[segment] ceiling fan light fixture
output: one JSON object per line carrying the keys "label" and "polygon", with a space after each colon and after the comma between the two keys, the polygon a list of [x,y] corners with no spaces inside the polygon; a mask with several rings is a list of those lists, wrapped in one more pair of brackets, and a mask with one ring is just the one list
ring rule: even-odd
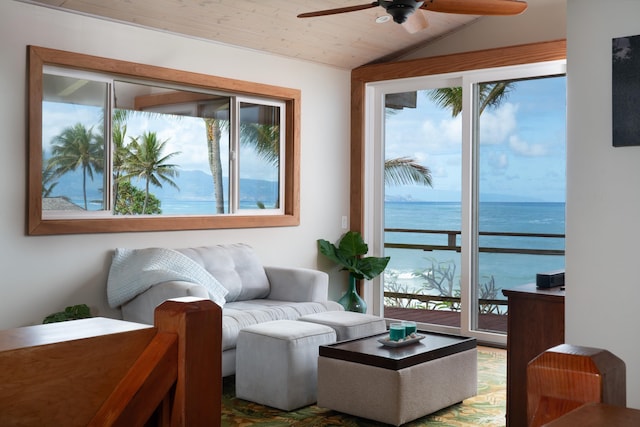
{"label": "ceiling fan light fixture", "polygon": [[381,2],[381,6],[383,6],[389,15],[393,17],[394,22],[401,24],[405,22],[410,15],[414,13],[416,9],[420,8],[424,2],[413,0],[394,0],[389,2]]}
{"label": "ceiling fan light fixture", "polygon": [[[415,0],[378,0],[370,3],[298,14],[298,18],[305,18],[346,13],[382,7],[395,22],[403,25],[408,32],[413,33],[427,28],[428,23],[423,14],[413,15],[418,9],[442,13],[476,15],[494,15],[498,16],[517,15],[527,10],[527,2],[523,0],[425,0],[421,1]],[[383,17],[377,17],[375,22],[379,23],[386,22]]]}
{"label": "ceiling fan light fixture", "polygon": [[386,10],[393,18],[394,22],[400,24],[404,23],[407,19],[409,15],[411,15],[415,10],[409,6],[401,5],[392,5]]}

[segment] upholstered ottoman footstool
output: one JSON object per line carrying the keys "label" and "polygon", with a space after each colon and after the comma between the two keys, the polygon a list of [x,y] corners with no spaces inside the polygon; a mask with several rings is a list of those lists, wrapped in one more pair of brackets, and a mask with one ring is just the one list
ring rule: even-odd
{"label": "upholstered ottoman footstool", "polygon": [[323,312],[302,316],[297,320],[326,325],[336,330],[337,340],[340,341],[366,337],[386,332],[386,322],[382,317],[347,311],[335,311],[331,312]]}
{"label": "upholstered ottoman footstool", "polygon": [[236,397],[287,411],[314,403],[317,399],[317,365],[319,346],[336,342],[336,333],[331,327],[314,323],[289,320],[277,320],[250,326],[241,330],[238,337],[236,348]]}
{"label": "upholstered ottoman footstool", "polygon": [[475,339],[441,334],[419,332],[426,337],[418,343],[397,347],[386,347],[377,340],[389,336],[385,334],[321,346],[319,354],[317,406],[323,407],[397,426],[411,421],[476,395],[477,389],[477,356]]}

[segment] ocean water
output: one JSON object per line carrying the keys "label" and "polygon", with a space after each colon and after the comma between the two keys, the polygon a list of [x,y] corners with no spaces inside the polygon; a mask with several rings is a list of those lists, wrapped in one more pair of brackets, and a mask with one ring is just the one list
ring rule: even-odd
{"label": "ocean water", "polygon": [[[440,283],[442,288],[455,295],[460,289],[460,254],[454,251],[433,251],[387,248],[384,254],[392,258],[385,273],[385,290],[413,291],[421,289],[427,294],[440,294],[439,289],[424,290],[427,284]],[[540,233],[565,234],[565,203],[487,202],[479,205],[479,223],[481,232]],[[478,267],[480,284],[492,284],[497,291],[495,297],[502,299],[501,290],[535,281],[536,273],[564,269],[564,256],[488,253],[480,252]],[[435,202],[385,202],[385,229],[393,228],[456,231],[461,230],[461,207],[459,203]],[[564,238],[493,236],[480,236],[479,247],[533,249],[564,249]],[[426,234],[395,232],[385,232],[385,243],[404,243],[438,245],[447,245],[447,234]],[[460,237],[455,241],[460,245]]]}
{"label": "ocean water", "polygon": [[[161,202],[162,215],[216,215],[216,205],[214,201],[210,200],[190,200],[168,199],[163,199]],[[102,210],[103,206],[101,201],[88,201],[88,209],[92,211]],[[240,201],[240,209],[258,209],[257,203],[251,201]],[[78,206],[83,206],[83,199],[77,198],[70,200]],[[273,203],[270,205],[266,205],[266,209],[274,209]]]}

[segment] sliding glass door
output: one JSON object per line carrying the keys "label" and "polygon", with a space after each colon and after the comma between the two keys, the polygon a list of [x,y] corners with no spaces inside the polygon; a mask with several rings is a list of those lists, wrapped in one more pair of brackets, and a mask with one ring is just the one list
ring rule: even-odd
{"label": "sliding glass door", "polygon": [[367,170],[371,178],[367,182],[371,202],[368,206],[369,230],[391,261],[374,294],[379,295],[378,308],[388,318],[416,320],[426,329],[472,335],[494,343],[506,343],[507,305],[501,290],[535,281],[535,273],[564,269],[565,127],[566,116],[564,62],[554,63],[378,83],[367,89],[368,108],[374,109],[367,127]]}
{"label": "sliding glass door", "polygon": [[452,113],[456,106],[444,105],[442,95],[460,93],[461,87],[442,85],[438,87],[385,95],[384,136],[385,146],[384,181],[384,238],[385,256],[390,256],[391,260],[384,277],[385,315],[389,317],[422,322],[438,326],[460,328],[460,280],[461,178],[462,137],[461,116]]}
{"label": "sliding glass door", "polygon": [[476,252],[478,270],[473,304],[479,309],[473,311],[472,325],[475,329],[491,332],[505,332],[504,318],[507,308],[502,290],[534,281],[537,273],[564,269],[566,130],[566,78],[562,75],[476,83],[474,100],[477,124],[475,138],[478,156],[476,165],[478,246]]}

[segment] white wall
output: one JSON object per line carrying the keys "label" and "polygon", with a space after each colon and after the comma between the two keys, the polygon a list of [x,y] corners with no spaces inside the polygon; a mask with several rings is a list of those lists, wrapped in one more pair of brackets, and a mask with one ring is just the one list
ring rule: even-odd
{"label": "white wall", "polygon": [[[181,247],[232,242],[245,242],[253,245],[265,264],[331,269],[332,275],[337,280],[330,292],[333,299],[339,298],[343,284],[341,275],[317,255],[316,238],[335,240],[343,233],[340,216],[348,214],[350,73],[343,70],[143,29],[11,1],[3,0],[0,6],[0,182],[0,329],[40,323],[47,314],[64,309],[67,305],[85,303],[90,305],[97,316],[119,316],[119,312],[109,309],[106,304],[105,287],[111,252],[115,247],[145,247],[154,246]],[[301,89],[302,94],[301,153],[301,223],[299,227],[238,230],[132,233],[32,237],[25,234],[26,202],[26,45],[34,45],[172,68]]]}
{"label": "white wall", "polygon": [[566,266],[567,287],[566,298],[566,339],[568,343],[607,349],[626,362],[627,376],[627,401],[629,406],[640,408],[640,337],[636,329],[640,324],[640,283],[638,269],[638,243],[640,239],[640,192],[637,186],[640,182],[640,147],[612,148],[611,55],[611,39],[623,36],[640,35],[640,3],[636,0],[608,0],[606,4],[599,0],[568,0],[567,8],[568,78],[568,110]]}

